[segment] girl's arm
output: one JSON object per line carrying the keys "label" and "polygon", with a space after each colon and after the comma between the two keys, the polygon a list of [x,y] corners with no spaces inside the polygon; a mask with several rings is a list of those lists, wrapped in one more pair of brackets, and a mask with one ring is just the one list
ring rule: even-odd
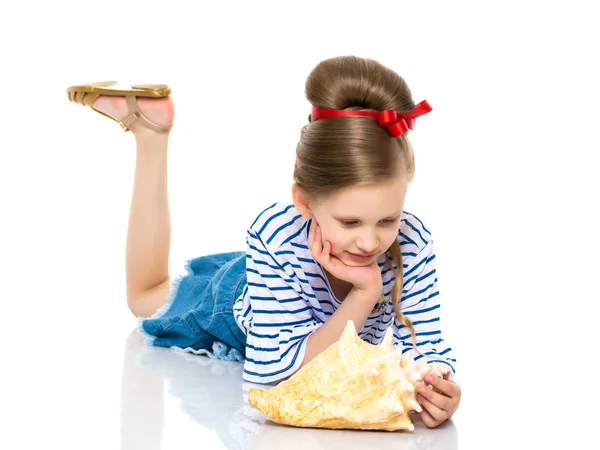
{"label": "girl's arm", "polygon": [[[441,311],[440,294],[436,262],[436,254],[432,238],[412,261],[408,262],[412,268],[407,270],[408,275],[400,307],[402,314],[413,323],[417,339],[417,347],[426,357],[426,363],[438,362],[447,364],[454,375],[456,368],[456,361],[452,349],[445,341],[442,335],[440,324]],[[411,352],[413,357],[417,361],[423,358],[413,348],[411,332],[396,318],[393,323],[395,339],[402,349],[402,353]]]}
{"label": "girl's arm", "polygon": [[358,334],[360,332],[379,297],[381,292],[369,292],[352,288],[349,293],[338,308],[327,320],[327,321],[308,337],[304,359],[301,368],[331,345],[338,341],[348,321],[353,320]]}

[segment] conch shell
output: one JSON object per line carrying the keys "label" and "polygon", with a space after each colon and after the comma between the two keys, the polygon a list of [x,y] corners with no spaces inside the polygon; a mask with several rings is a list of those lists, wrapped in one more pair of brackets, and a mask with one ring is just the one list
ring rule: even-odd
{"label": "conch shell", "polygon": [[268,390],[250,389],[248,393],[249,406],[257,409],[274,422],[299,427],[376,430],[415,430],[409,416],[409,412],[418,412],[422,410],[415,397],[415,385],[421,381],[421,375],[428,370],[441,375],[449,370],[444,364],[416,364],[409,354],[404,355],[394,350],[392,330],[388,329],[380,345],[369,344],[358,337],[353,321],[349,321],[340,339],[312,360],[288,379]]}

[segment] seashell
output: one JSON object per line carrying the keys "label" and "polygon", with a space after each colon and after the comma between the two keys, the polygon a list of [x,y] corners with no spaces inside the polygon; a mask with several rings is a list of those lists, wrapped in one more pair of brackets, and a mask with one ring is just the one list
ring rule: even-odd
{"label": "seashell", "polygon": [[253,388],[248,391],[249,406],[257,409],[274,422],[290,426],[341,429],[384,430],[415,430],[408,414],[422,410],[415,397],[415,385],[421,381],[422,374],[433,371],[441,376],[449,370],[444,364],[436,363],[415,362],[409,354],[402,355],[400,348],[394,349],[392,331],[389,327],[380,346],[365,342],[358,336],[353,321],[348,321],[340,339],[317,356],[288,379],[267,390]]}

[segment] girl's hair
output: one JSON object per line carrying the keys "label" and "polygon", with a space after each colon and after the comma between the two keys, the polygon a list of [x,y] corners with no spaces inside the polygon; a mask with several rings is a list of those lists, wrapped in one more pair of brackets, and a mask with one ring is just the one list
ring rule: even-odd
{"label": "girl's hair", "polygon": [[[312,200],[318,201],[347,186],[366,185],[384,182],[403,175],[409,184],[414,177],[415,169],[414,154],[406,133],[395,139],[371,117],[355,116],[316,120],[309,117],[309,124],[303,127],[297,147],[293,178],[298,187]],[[305,94],[312,106],[331,109],[350,109],[371,111],[394,110],[400,113],[412,110],[415,106],[411,93],[404,79],[393,71],[374,60],[351,56],[343,56],[324,60],[313,69],[306,80]],[[403,287],[402,258],[399,244],[396,238],[386,253],[386,262],[396,275],[392,291],[392,300],[395,313],[401,323],[410,329],[414,348],[417,352],[415,331],[411,321],[400,312],[399,303]],[[391,260],[399,270],[394,270]]]}

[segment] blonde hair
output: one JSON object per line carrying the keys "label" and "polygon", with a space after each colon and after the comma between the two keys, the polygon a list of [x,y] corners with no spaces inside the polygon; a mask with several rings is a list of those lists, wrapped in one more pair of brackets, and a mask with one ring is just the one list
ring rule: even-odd
{"label": "blonde hair", "polygon": [[[309,198],[315,200],[323,198],[340,189],[350,186],[380,183],[403,175],[410,184],[415,172],[414,154],[406,133],[394,139],[373,117],[356,116],[316,120],[309,117],[309,124],[303,127],[297,147],[293,176],[294,182]],[[351,109],[373,111],[394,110],[400,113],[412,110],[415,106],[411,93],[404,79],[395,72],[374,60],[352,56],[341,56],[322,61],[310,72],[305,85],[305,94],[312,106],[331,109]],[[386,262],[396,276],[392,289],[392,301],[395,313],[399,321],[410,330],[414,347],[417,351],[415,330],[410,320],[401,313],[399,305],[403,287],[402,256],[399,244],[396,238],[386,253]],[[398,270],[394,270],[390,260],[395,264]]]}

